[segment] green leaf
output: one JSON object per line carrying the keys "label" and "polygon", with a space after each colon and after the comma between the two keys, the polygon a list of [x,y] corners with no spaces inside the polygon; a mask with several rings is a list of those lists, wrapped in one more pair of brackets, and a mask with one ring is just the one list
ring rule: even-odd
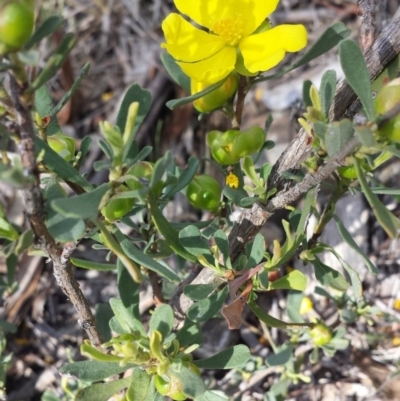
{"label": "green leaf", "polygon": [[51,55],[43,69],[30,86],[27,90],[28,94],[34,92],[52,78],[53,78],[68,56],[70,52],[77,42],[77,38],[74,34],[70,33],[70,34],[65,35],[61,43],[57,49],[54,54]]}
{"label": "green leaf", "polygon": [[49,180],[48,185],[45,191],[45,198],[46,218],[45,223],[51,235],[58,241],[63,243],[75,241],[81,238],[84,234],[86,230],[86,226],[83,219],[79,219],[67,217],[57,212],[50,206],[52,201],[59,199],[68,199],[54,177]]}
{"label": "green leaf", "polygon": [[210,284],[191,284],[183,287],[183,291],[186,297],[195,301],[199,301],[206,298],[207,297],[222,283],[219,282],[214,282]]}
{"label": "green leaf", "polygon": [[171,198],[174,194],[178,192],[187,186],[192,180],[196,173],[198,169],[199,164],[199,160],[195,157],[191,156],[188,161],[188,165],[186,169],[182,171],[178,178],[178,182],[174,185],[173,185],[165,191],[164,198]]}
{"label": "green leaf", "polygon": [[214,84],[209,86],[205,89],[193,95],[186,97],[178,99],[167,101],[166,105],[169,109],[173,110],[180,106],[184,105],[205,96],[206,95],[212,92],[220,87],[224,84],[228,77],[227,77],[222,80]]}
{"label": "green leaf", "polygon": [[19,256],[28,248],[33,244],[35,238],[32,229],[29,228],[22,233],[18,239],[14,252],[17,256]]}
{"label": "green leaf", "polygon": [[92,385],[83,389],[78,392],[75,398],[75,401],[108,401],[112,396],[116,394],[120,391],[126,388],[130,385],[131,378],[129,377],[122,379],[113,381],[105,383],[100,383]]}
{"label": "green leaf", "polygon": [[279,328],[311,328],[316,325],[313,323],[288,323],[275,318],[266,313],[262,308],[257,305],[255,301],[252,300],[248,302],[248,305],[253,312],[258,318],[269,326]]}
{"label": "green leaf", "polygon": [[0,329],[6,333],[16,333],[17,331],[17,327],[14,325],[3,319],[0,319]]}
{"label": "green leaf", "polygon": [[103,380],[111,376],[116,375],[122,373],[136,365],[126,365],[122,366],[117,362],[109,362],[87,361],[81,361],[68,364],[63,366],[60,370],[61,375],[70,375],[77,378],[82,381],[93,382]]}
{"label": "green leaf", "polygon": [[226,263],[229,258],[229,244],[228,239],[224,231],[220,230],[218,230],[214,233],[214,237],[215,243],[222,254]]}
{"label": "green leaf", "polygon": [[228,398],[223,397],[211,391],[206,391],[205,393],[200,396],[195,398],[195,401],[228,401]]}
{"label": "green leaf", "polygon": [[351,31],[341,22],[337,22],[331,26],[326,29],[325,31],[308,51],[296,62],[292,65],[283,69],[279,72],[275,74],[270,75],[261,77],[254,80],[253,83],[256,83],[276,78],[281,76],[297,68],[306,64],[310,61],[314,59],[327,52],[333,48],[341,41],[350,35]]}
{"label": "green leaf", "polygon": [[385,231],[390,238],[394,239],[398,237],[400,228],[400,222],[398,218],[394,216],[371,190],[366,180],[363,172],[357,159],[353,158],[354,165],[360,185],[366,198],[372,209],[379,223]]}
{"label": "green leaf", "polygon": [[60,177],[66,181],[69,181],[81,187],[87,191],[92,191],[92,186],[86,179],[82,177],[74,167],[67,162],[54,151],[48,144],[38,137],[35,137],[35,147],[36,155],[41,154],[43,158],[42,161],[45,165],[48,168],[55,173]]}
{"label": "green leaf", "polygon": [[276,353],[275,353],[267,358],[266,359],[266,365],[270,367],[278,366],[282,366],[286,364],[293,356],[293,347],[290,345],[285,345]]}
{"label": "green leaf", "polygon": [[59,16],[55,15],[46,19],[41,25],[33,34],[29,40],[25,45],[24,48],[28,49],[32,47],[36,44],[40,42],[41,40],[47,36],[49,36],[59,28],[63,22],[63,18]]}
{"label": "green leaf", "polygon": [[114,315],[111,306],[107,303],[100,303],[96,304],[95,313],[95,319],[101,335],[103,341],[108,342],[112,337],[112,335],[109,324],[111,319]]}
{"label": "green leaf", "polygon": [[202,345],[203,341],[203,337],[200,325],[186,318],[183,326],[177,333],[176,338],[179,342],[180,346],[185,348],[194,344]]}
{"label": "green leaf", "polygon": [[78,172],[80,168],[81,168],[84,162],[86,157],[89,152],[92,141],[92,138],[89,136],[87,136],[82,139],[82,140],[79,151],[80,153],[80,157],[75,167]]}
{"label": "green leaf", "polygon": [[[123,264],[119,258],[117,261],[117,277],[118,289],[120,297],[124,306],[130,311],[137,321],[141,320],[139,309],[139,304],[140,284],[135,282],[132,278],[130,274]],[[140,331],[144,336],[146,332],[143,327]]]}
{"label": "green leaf", "polygon": [[263,258],[263,257],[265,250],[265,240],[262,234],[258,233],[255,237],[251,246],[250,254],[248,256],[248,261],[245,267],[247,269],[254,267],[259,263],[260,263]]}
{"label": "green leaf", "polygon": [[295,235],[296,243],[303,237],[305,232],[310,214],[315,206],[316,200],[317,187],[314,187],[307,192],[306,198],[304,204],[302,208],[300,220],[297,226]]}
{"label": "green leaf", "polygon": [[375,194],[386,195],[396,196],[400,196],[400,189],[395,188],[381,187],[370,187],[371,191]]}
{"label": "green leaf", "polygon": [[352,40],[346,39],[339,44],[339,53],[340,61],[343,71],[350,86],[359,98],[362,104],[367,117],[371,122],[375,116],[372,94],[371,79],[363,55],[359,46]]}
{"label": "green leaf", "polygon": [[343,268],[349,276],[351,284],[353,289],[354,295],[358,301],[362,296],[362,284],[359,275],[347,262],[343,260],[339,254],[335,251],[334,254],[337,257]]}
{"label": "green leaf", "polygon": [[88,61],[81,70],[78,77],[75,81],[71,87],[68,92],[66,92],[56,106],[52,109],[50,113],[50,117],[55,118],[59,112],[71,98],[78,89],[82,80],[82,79],[86,77],[89,71],[90,67],[90,63]]}
{"label": "green leaf", "polygon": [[112,271],[116,270],[116,264],[94,262],[82,259],[76,258],[70,258],[71,263],[75,266],[78,267],[86,269],[101,271]]}
{"label": "green leaf", "polygon": [[0,238],[4,238],[10,240],[8,241],[13,241],[17,239],[18,239],[19,235],[16,229],[4,218],[0,217]]}
{"label": "green leaf", "polygon": [[168,245],[179,255],[188,260],[193,262],[197,262],[197,258],[185,249],[181,243],[179,239],[178,233],[170,224],[163,215],[157,204],[154,194],[150,191],[148,198],[149,210],[153,221],[157,229],[164,237]]}
{"label": "green leaf", "polygon": [[338,152],[342,150],[347,143],[353,138],[354,134],[354,128],[351,120],[347,119],[343,119],[343,120],[329,124],[328,130],[325,134],[325,145],[329,156],[334,157]]}
{"label": "green leaf", "polygon": [[68,217],[87,219],[94,219],[98,216],[100,203],[103,197],[110,188],[110,184],[106,183],[89,192],[69,198],[62,198],[56,199],[51,202],[51,207],[56,211]]}
{"label": "green leaf", "polygon": [[116,318],[120,324],[122,329],[127,333],[133,333],[131,332],[136,331],[143,332],[143,327],[141,322],[137,320],[130,310],[124,306],[122,301],[115,298],[111,298],[110,301],[111,308],[112,308]]}
{"label": "green leaf", "polygon": [[313,106],[312,105],[312,101],[310,95],[310,91],[312,84],[313,83],[309,80],[305,80],[303,84],[302,96],[305,108]]}
{"label": "green leaf", "polygon": [[222,290],[212,295],[211,296],[191,305],[187,312],[187,317],[193,321],[198,322],[205,321],[213,317],[219,310],[223,304],[229,292],[227,287],[224,287]]}
{"label": "green leaf", "polygon": [[[53,108],[53,102],[50,94],[46,86],[44,85],[39,88],[39,89],[35,91],[34,98],[34,107],[37,112],[42,118],[50,116],[51,111]],[[45,130],[48,136],[62,131],[57,119],[55,116],[50,118],[50,121]]]}
{"label": "green leaf", "polygon": [[149,256],[144,253],[125,236],[119,231],[115,233],[117,238],[118,239],[123,250],[129,258],[140,265],[145,267],[155,272],[161,276],[171,281],[179,282],[180,280],[179,276],[168,267],[160,263],[153,259]]}
{"label": "green leaf", "polygon": [[183,229],[179,233],[179,240],[183,247],[191,254],[196,256],[201,255],[212,255],[207,241],[203,238],[199,228],[193,225],[189,225]]}
{"label": "green leaf", "polygon": [[174,314],[172,308],[167,304],[162,304],[157,306],[152,315],[150,320],[149,327],[149,333],[156,330],[160,332],[162,335],[163,340],[165,340],[171,332],[173,327],[174,318]]}
{"label": "green leaf", "polygon": [[290,321],[297,322],[302,322],[305,320],[304,319],[300,313],[300,309],[302,300],[304,295],[302,292],[298,291],[291,290],[288,294],[287,299],[286,313],[289,318]]}
{"label": "green leaf", "polygon": [[378,272],[376,267],[364,253],[358,245],[354,240],[342,222],[337,215],[334,214],[333,217],[336,223],[338,230],[339,233],[342,238],[353,250],[359,254],[359,255],[364,261],[369,270],[372,274],[377,274]]}
{"label": "green leaf", "polygon": [[194,398],[201,396],[207,390],[201,378],[197,374],[193,372],[188,368],[184,366],[180,366],[179,369],[174,369],[172,365],[168,371],[169,375],[177,377],[181,381],[182,385],[182,392],[189,397]]}
{"label": "green leaf", "polygon": [[242,366],[250,359],[251,355],[250,351],[248,347],[244,345],[235,345],[224,350],[208,358],[197,360],[193,362],[196,366],[200,368],[211,369],[233,369],[238,368]]}
{"label": "green leaf", "polygon": [[323,74],[322,78],[319,92],[321,101],[321,107],[322,111],[327,119],[329,118],[329,110],[335,95],[337,78],[335,70],[328,70]]}
{"label": "green leaf", "polygon": [[125,145],[123,160],[125,162],[129,155],[130,146],[131,147],[135,136],[150,108],[151,104],[151,95],[149,91],[141,88],[138,84],[132,84],[128,89],[125,94],[118,113],[116,124],[119,128],[120,132],[124,132],[127,120],[129,108],[132,103],[137,102],[139,103],[139,108],[137,116],[135,122],[130,142]]}
{"label": "green leaf", "polygon": [[131,378],[131,382],[126,394],[127,401],[145,401],[149,392],[151,385],[151,376],[141,369],[137,368],[133,370]]}
{"label": "green leaf", "polygon": [[190,78],[185,74],[172,56],[165,52],[160,55],[160,57],[162,62],[168,73],[175,82],[184,89],[187,93],[191,93],[190,84]]}
{"label": "green leaf", "polygon": [[345,291],[348,289],[349,285],[342,275],[337,271],[328,266],[323,263],[317,258],[313,259],[315,260],[310,260],[314,267],[315,275],[317,279],[321,284],[325,286],[329,286],[339,291]]}
{"label": "green leaf", "polygon": [[269,284],[269,289],[288,289],[302,291],[306,290],[307,284],[307,277],[302,273],[298,270],[294,270],[287,275]]}

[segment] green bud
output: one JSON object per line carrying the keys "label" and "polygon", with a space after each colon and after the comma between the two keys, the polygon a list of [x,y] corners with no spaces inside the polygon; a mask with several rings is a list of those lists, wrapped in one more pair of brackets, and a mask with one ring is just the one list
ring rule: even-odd
{"label": "green bud", "polygon": [[193,178],[193,179],[188,186],[186,194],[189,200],[190,204],[197,208],[207,210],[213,212],[217,210],[220,204],[221,194],[222,193],[221,188],[218,182],[212,177],[208,175],[201,175]]}
{"label": "green bud", "polygon": [[[375,112],[382,115],[387,113],[389,111],[400,102],[400,78],[397,78],[384,87],[379,93],[375,99],[374,105],[375,107]],[[398,115],[391,120],[380,129],[379,128],[379,133],[384,137],[394,142],[400,143],[400,115]]]}
{"label": "green bud", "polygon": [[213,158],[221,165],[229,165],[236,164],[241,158],[255,153],[259,151],[265,142],[265,131],[259,127],[253,127],[244,132],[236,130],[229,130],[223,133],[219,131],[211,131],[207,136],[207,142],[210,147]]}
{"label": "green bud", "polygon": [[50,147],[57,153],[65,160],[68,161],[72,160],[75,153],[75,140],[69,136],[62,133],[57,133],[51,136],[48,136],[47,141]]}
{"label": "green bud", "polygon": [[19,49],[30,39],[34,26],[34,13],[32,5],[25,1],[3,1],[0,7],[0,41],[3,45],[3,51],[7,50],[7,48],[12,49]]}
{"label": "green bud", "polygon": [[[236,92],[238,87],[239,79],[237,73],[232,73],[223,84],[212,92],[193,102],[194,107],[201,113],[207,113],[222,107]],[[207,83],[196,81],[192,79],[191,82],[191,94],[193,95],[204,90],[209,86]]]}
{"label": "green bud", "polygon": [[[134,198],[117,198],[116,199],[114,195],[109,201],[101,210],[102,215],[110,222],[113,222],[120,219],[128,213],[132,208],[135,202]],[[128,190],[125,186],[121,185],[117,190],[116,194],[128,191]]]}

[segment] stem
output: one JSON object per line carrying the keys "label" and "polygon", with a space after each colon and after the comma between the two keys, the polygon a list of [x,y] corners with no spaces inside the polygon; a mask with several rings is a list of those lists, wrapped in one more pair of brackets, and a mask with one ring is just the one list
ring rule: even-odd
{"label": "stem", "polygon": [[40,186],[40,173],[36,162],[34,146],[34,139],[35,135],[31,115],[31,97],[28,98],[24,97],[24,88],[27,84],[17,82],[16,76],[10,75],[11,97],[15,107],[17,133],[19,137],[18,149],[20,153],[25,175],[34,177],[34,182],[22,190],[24,196],[26,212],[32,229],[36,237],[37,242],[47,253],[53,263],[54,275],[58,284],[74,306],[77,311],[79,318],[78,322],[83,329],[85,329],[90,341],[94,347],[101,347],[102,339],[89,305],[81,290],[79,285],[74,276],[72,267],[70,263],[70,257],[77,243],[68,243],[63,246],[59,245],[50,234],[45,224],[45,213]]}
{"label": "stem", "polygon": [[239,82],[238,93],[237,101],[236,105],[236,109],[232,123],[232,128],[235,129],[240,129],[241,122],[244,105],[244,101],[247,94],[248,90],[247,80],[245,76],[240,76]]}

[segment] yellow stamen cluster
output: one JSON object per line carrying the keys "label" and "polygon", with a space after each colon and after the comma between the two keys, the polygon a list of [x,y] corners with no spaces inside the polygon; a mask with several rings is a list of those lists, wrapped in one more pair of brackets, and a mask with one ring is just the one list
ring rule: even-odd
{"label": "yellow stamen cluster", "polygon": [[232,188],[238,188],[239,186],[239,180],[237,176],[231,172],[230,172],[226,178],[226,185]]}
{"label": "yellow stamen cluster", "polygon": [[236,18],[227,17],[217,21],[212,24],[211,31],[217,35],[223,38],[226,44],[230,46],[235,46],[239,43],[243,36],[243,25],[239,14]]}

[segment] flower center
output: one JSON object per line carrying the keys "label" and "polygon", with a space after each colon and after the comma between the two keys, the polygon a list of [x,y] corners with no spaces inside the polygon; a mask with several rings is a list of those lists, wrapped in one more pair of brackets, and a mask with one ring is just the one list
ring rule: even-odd
{"label": "flower center", "polygon": [[223,38],[227,45],[231,46],[235,46],[239,43],[242,38],[243,32],[243,25],[239,13],[235,18],[229,17],[224,18],[213,23],[211,27],[211,31],[216,34]]}

